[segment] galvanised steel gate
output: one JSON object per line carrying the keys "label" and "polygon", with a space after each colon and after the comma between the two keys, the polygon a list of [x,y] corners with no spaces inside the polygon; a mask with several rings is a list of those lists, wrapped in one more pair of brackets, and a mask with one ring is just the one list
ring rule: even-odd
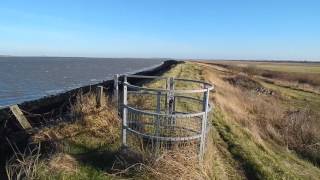
{"label": "galvanised steel gate", "polygon": [[[122,145],[137,149],[137,144],[155,152],[159,152],[163,148],[167,149],[173,146],[178,146],[182,144],[191,144],[196,145],[200,157],[204,154],[207,134],[209,130],[208,113],[212,108],[209,102],[209,92],[213,89],[213,85],[202,81],[169,77],[132,75],[123,75],[119,79],[119,75],[115,75],[114,82],[114,93],[119,105],[119,112],[122,117]],[[133,85],[127,81],[131,79],[142,79],[149,81],[146,86]],[[137,136],[139,140],[133,139]]]}

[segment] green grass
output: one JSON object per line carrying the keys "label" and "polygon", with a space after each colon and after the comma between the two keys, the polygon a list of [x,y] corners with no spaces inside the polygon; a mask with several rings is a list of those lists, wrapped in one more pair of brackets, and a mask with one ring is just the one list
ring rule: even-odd
{"label": "green grass", "polygon": [[243,167],[245,168],[247,177],[260,179],[269,178],[273,179],[284,178],[293,179],[294,177],[289,172],[282,169],[282,168],[278,167],[278,163],[272,158],[268,155],[267,151],[263,146],[256,144],[250,134],[242,129],[240,126],[233,124],[228,124],[225,119],[222,113],[217,109],[215,112],[215,119],[213,123],[219,133],[224,140],[228,144],[229,150],[235,158],[244,163]]}
{"label": "green grass", "polygon": [[[218,109],[216,109],[215,114],[215,118],[213,124],[220,135],[223,139],[228,145],[228,149],[237,160],[242,162],[244,168],[246,172],[247,177],[251,178],[264,179],[316,179],[320,178],[320,173],[319,169],[312,165],[311,163],[301,160],[295,155],[285,151],[283,148],[279,148],[275,149],[274,146],[270,145],[266,143],[263,145],[259,143],[255,142],[255,139],[252,135],[249,130],[243,128],[237,124],[226,120],[225,115]],[[302,168],[304,172],[301,172]]]}
{"label": "green grass", "polygon": [[293,106],[299,108],[306,108],[306,106],[311,109],[315,111],[320,111],[320,95],[315,93],[294,89],[287,87],[279,86],[274,84],[261,81],[260,82],[261,84],[267,88],[271,89],[277,92],[280,92],[281,96],[282,96],[288,99],[288,100],[284,102],[289,104],[287,105]]}
{"label": "green grass", "polygon": [[51,173],[53,172],[48,172],[46,168],[41,169],[41,171],[39,175],[39,179],[44,180],[55,180],[59,179],[64,180],[64,179],[69,180],[110,180],[115,179],[115,178],[111,176],[107,176],[104,171],[98,169],[94,167],[86,165],[80,165],[77,173],[73,173],[63,172],[64,171],[59,172]]}
{"label": "green grass", "polygon": [[302,73],[311,73],[316,74],[320,73],[320,63],[292,63],[284,62],[286,63],[276,62],[255,62],[233,61],[218,61],[218,63],[221,62],[224,64],[230,64],[242,67],[250,66],[265,70],[275,71],[280,72]]}
{"label": "green grass", "polygon": [[[107,175],[105,171],[107,169],[111,169],[112,165],[115,160],[115,155],[118,151],[120,147],[119,143],[108,142],[105,138],[101,137],[95,137],[90,134],[86,134],[85,133],[65,140],[60,143],[63,147],[63,152],[72,156],[77,160],[77,172],[57,171],[48,171],[48,167],[44,166],[43,170],[39,174],[40,179],[73,179],[71,180],[90,179],[105,180],[114,179],[114,177]],[[120,139],[116,141],[116,142],[120,142]]]}
{"label": "green grass", "polygon": [[272,63],[268,64],[257,64],[256,67],[259,68],[266,70],[276,71],[283,72],[303,73],[311,73],[320,74],[320,64],[313,65],[305,64],[283,64]]}

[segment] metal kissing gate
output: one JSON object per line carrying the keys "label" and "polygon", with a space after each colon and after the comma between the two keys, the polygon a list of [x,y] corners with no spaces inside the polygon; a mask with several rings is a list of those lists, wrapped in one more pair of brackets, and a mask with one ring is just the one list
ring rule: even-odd
{"label": "metal kissing gate", "polygon": [[[200,158],[205,151],[206,137],[209,130],[208,113],[212,108],[209,102],[209,97],[210,91],[214,87],[210,84],[202,81],[169,77],[132,75],[115,75],[114,82],[114,94],[115,98],[118,103],[118,110],[122,117],[122,145],[134,148],[138,144],[152,150],[152,152],[157,152],[163,148],[181,147],[181,144],[189,144],[196,145]],[[140,83],[142,79],[150,83],[145,86],[134,85],[128,82],[138,79]],[[191,87],[193,89],[187,89]]]}

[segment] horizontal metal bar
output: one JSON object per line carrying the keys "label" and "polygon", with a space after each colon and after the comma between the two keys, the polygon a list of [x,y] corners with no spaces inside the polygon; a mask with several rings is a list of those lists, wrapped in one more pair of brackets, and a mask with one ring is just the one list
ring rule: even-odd
{"label": "horizontal metal bar", "polygon": [[[145,91],[127,91],[128,93],[133,94],[139,94],[154,95],[160,95],[158,93],[151,92]],[[162,96],[166,95],[164,94],[166,93],[162,93],[160,92],[161,97]]]}
{"label": "horizontal metal bar", "polygon": [[128,127],[126,127],[127,130],[137,135],[148,139],[164,141],[172,141],[176,142],[183,141],[188,141],[198,139],[200,139],[201,135],[202,134],[198,135],[185,137],[167,137],[159,136],[149,135],[139,132]]}
{"label": "horizontal metal bar", "polygon": [[[174,111],[175,114],[189,114],[191,112],[184,112],[178,111]],[[202,119],[202,117],[201,116],[197,116],[193,118],[198,118]]]}
{"label": "horizontal metal bar", "polygon": [[193,82],[194,83],[203,84],[207,86],[208,86],[209,90],[211,90],[215,87],[213,85],[207,82],[202,81],[198,80],[188,79],[176,78],[173,80],[178,81]]}
{"label": "horizontal metal bar", "polygon": [[170,90],[156,88],[152,88],[142,87],[130,84],[131,83],[126,83],[126,85],[130,88],[140,90],[150,91],[157,92],[169,92]]}
{"label": "horizontal metal bar", "polygon": [[159,76],[151,76],[137,75],[125,75],[129,78],[137,78],[152,79],[167,79],[167,77]]}
{"label": "horizontal metal bar", "polygon": [[204,101],[202,99],[198,99],[193,97],[188,96],[184,96],[178,95],[174,97],[177,98],[181,98],[194,100],[199,102],[201,103]]}
{"label": "horizontal metal bar", "polygon": [[[171,91],[175,93],[176,94],[182,94],[193,93],[197,93],[206,92],[207,90],[208,89],[203,89],[187,90],[171,90],[155,88],[151,88],[136,86],[129,83],[125,83],[128,87],[134,89],[150,91],[157,92],[169,92]],[[211,87],[211,89],[209,88],[210,91],[213,87]]]}
{"label": "horizontal metal bar", "polygon": [[156,116],[164,116],[170,118],[189,118],[193,117],[202,116],[205,112],[190,113],[186,114],[167,114],[163,113],[149,112],[142,110],[141,110],[131,107],[127,105],[122,105],[125,107],[130,111],[137,113],[149,115]]}
{"label": "horizontal metal bar", "polygon": [[[174,111],[177,113],[182,113],[180,114],[174,114],[170,115],[165,113],[160,113],[147,111],[150,110],[156,110],[154,109],[142,109],[144,110],[134,108],[129,105],[125,105],[125,107],[132,111],[133,112],[137,112],[141,114],[143,114],[155,116],[166,116],[170,118],[171,117],[176,117],[180,118],[185,117],[197,117],[202,115],[206,112],[197,112],[193,113],[183,112]],[[209,113],[212,109],[212,108],[211,104],[208,104],[208,111]],[[121,105],[124,106],[123,104]]]}
{"label": "horizontal metal bar", "polygon": [[[201,132],[188,128],[179,126],[175,126],[163,125],[159,126],[162,127],[174,127],[176,129],[181,129],[197,134],[201,134]],[[127,124],[136,124],[141,125],[139,124],[145,125],[149,125],[153,126],[155,124],[146,122],[139,121],[135,121],[129,120]]]}
{"label": "horizontal metal bar", "polygon": [[[204,102],[203,101],[199,99],[193,97],[187,96],[176,96],[174,97],[182,98],[191,99],[199,102],[200,103]],[[208,107],[209,108],[208,111],[209,113],[212,109],[212,106],[209,102]]]}

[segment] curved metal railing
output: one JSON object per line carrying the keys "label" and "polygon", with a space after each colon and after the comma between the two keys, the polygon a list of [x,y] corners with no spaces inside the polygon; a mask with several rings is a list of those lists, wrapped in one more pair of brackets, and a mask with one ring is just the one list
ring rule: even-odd
{"label": "curved metal railing", "polygon": [[[196,141],[199,146],[199,154],[203,155],[208,129],[208,113],[212,108],[209,102],[209,95],[214,86],[209,83],[197,80],[157,76],[123,75],[122,76],[116,75],[114,81],[114,93],[119,103],[119,110],[122,115],[122,145],[128,146],[128,135],[130,134],[142,138],[143,140],[157,144],[166,142],[175,143],[190,141]],[[156,82],[163,81],[165,88],[153,87],[151,82],[148,87],[144,87],[129,83],[130,78],[139,79],[147,79]],[[184,83],[184,87],[193,87],[192,89],[185,88],[183,89],[179,87],[179,83]],[[122,91],[119,96],[119,86]],[[147,96],[150,98],[145,98]]]}

